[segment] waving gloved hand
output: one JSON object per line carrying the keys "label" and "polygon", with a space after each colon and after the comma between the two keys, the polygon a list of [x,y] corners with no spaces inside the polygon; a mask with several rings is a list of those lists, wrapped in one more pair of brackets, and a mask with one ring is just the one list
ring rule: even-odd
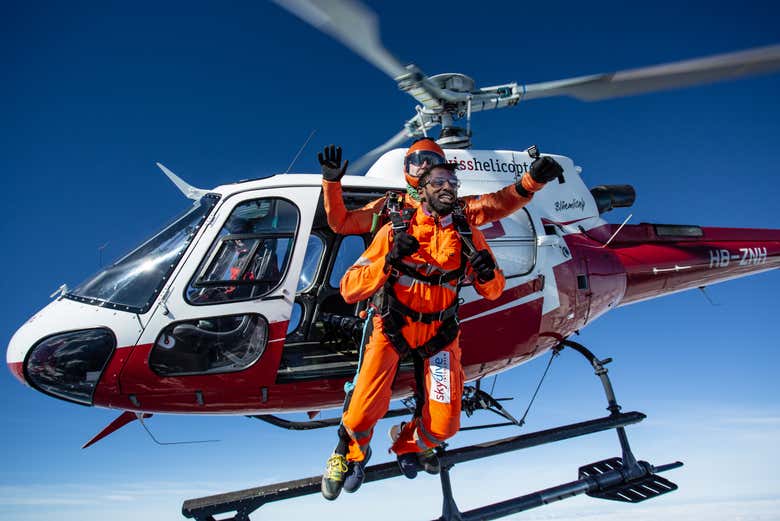
{"label": "waving gloved hand", "polygon": [[538,183],[546,183],[558,177],[563,173],[563,169],[559,163],[549,156],[536,158],[531,164],[529,172],[532,179]]}
{"label": "waving gloved hand", "polygon": [[529,197],[534,193],[542,189],[546,183],[558,177],[563,173],[563,169],[559,163],[549,156],[539,157],[533,161],[528,172],[524,174],[520,181],[515,184],[517,192],[522,196]]}
{"label": "waving gloved hand", "polygon": [[321,166],[322,177],[327,181],[335,182],[339,182],[346,172],[349,161],[345,161],[341,166],[342,151],[341,147],[337,147],[331,144],[325,147],[322,152],[318,153],[318,159]]}
{"label": "waving gloved hand", "polygon": [[402,258],[415,252],[419,249],[419,242],[415,237],[404,231],[398,231],[394,233],[392,246],[389,253],[386,256],[386,260],[389,265],[397,264]]}
{"label": "waving gloved hand", "polygon": [[489,251],[485,249],[483,249],[474,254],[469,261],[474,271],[476,272],[478,281],[484,283],[489,281],[495,278],[495,273],[496,265]]}

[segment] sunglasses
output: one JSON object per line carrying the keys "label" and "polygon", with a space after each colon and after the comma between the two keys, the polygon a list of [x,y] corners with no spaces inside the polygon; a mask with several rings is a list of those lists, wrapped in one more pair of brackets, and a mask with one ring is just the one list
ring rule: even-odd
{"label": "sunglasses", "polygon": [[445,184],[449,184],[453,188],[458,189],[461,185],[461,181],[455,178],[434,178],[427,182],[426,185],[430,185],[437,189],[442,188]]}
{"label": "sunglasses", "polygon": [[435,152],[427,151],[416,151],[406,156],[405,161],[405,168],[408,172],[409,165],[421,166],[426,163],[427,163],[429,167],[445,163],[445,158]]}

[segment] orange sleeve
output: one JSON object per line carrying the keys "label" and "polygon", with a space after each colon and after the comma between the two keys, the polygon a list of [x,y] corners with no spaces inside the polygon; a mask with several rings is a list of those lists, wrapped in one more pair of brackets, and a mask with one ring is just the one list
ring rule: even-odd
{"label": "orange sleeve", "polygon": [[526,205],[531,199],[531,197],[524,197],[517,193],[513,183],[495,192],[476,196],[467,196],[463,198],[465,205],[464,212],[470,222],[476,226],[481,226],[484,224],[500,220],[515,212]]}
{"label": "orange sleeve", "polygon": [[337,233],[345,235],[368,233],[371,229],[374,214],[379,213],[384,203],[384,198],[377,199],[360,208],[353,210],[347,210],[343,198],[341,183],[323,180],[322,184],[323,188],[324,205],[329,226]]}
{"label": "orange sleeve", "polygon": [[350,304],[364,300],[374,295],[385,283],[389,276],[389,271],[385,273],[385,257],[390,248],[389,241],[389,232],[391,228],[388,223],[380,229],[369,246],[356,262],[347,270],[340,283],[341,294],[346,302]]}
{"label": "orange sleeve", "polygon": [[[494,300],[498,298],[504,290],[505,284],[505,279],[502,270],[497,266],[494,271],[495,277],[491,280],[484,283],[479,282],[474,276],[474,286],[476,290],[480,295],[489,300]],[[495,258],[481,231],[477,228],[472,226],[472,239],[474,246],[477,250],[487,249],[495,263]],[[470,266],[468,271],[472,272]]]}

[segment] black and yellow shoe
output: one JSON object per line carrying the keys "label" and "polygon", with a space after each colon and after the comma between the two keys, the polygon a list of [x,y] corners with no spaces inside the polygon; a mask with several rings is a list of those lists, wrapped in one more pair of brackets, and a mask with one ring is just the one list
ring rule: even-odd
{"label": "black and yellow shoe", "polygon": [[345,475],[348,469],[347,461],[344,455],[334,453],[327,461],[325,473],[323,475],[321,485],[321,491],[324,498],[328,500],[335,500],[339,495],[344,485]]}

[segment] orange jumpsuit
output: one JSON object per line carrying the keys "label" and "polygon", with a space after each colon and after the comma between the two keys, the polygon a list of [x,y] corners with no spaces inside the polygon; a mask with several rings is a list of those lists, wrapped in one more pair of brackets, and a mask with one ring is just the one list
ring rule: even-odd
{"label": "orange jumpsuit", "polygon": [[[356,210],[347,210],[343,200],[341,182],[323,181],[324,205],[329,226],[337,233],[346,235],[368,233],[371,229],[374,215],[380,213],[385,202],[385,198],[381,197]],[[518,194],[513,184],[508,186],[496,192],[477,196],[467,196],[459,199],[465,204],[464,213],[471,224],[477,226],[499,220],[515,212],[530,202],[531,197],[524,197]],[[419,207],[421,202],[412,199],[408,194],[404,194],[404,206]]]}
{"label": "orange jumpsuit", "polygon": [[[424,361],[425,400],[420,418],[406,424],[391,450],[398,454],[421,451],[439,444],[459,431],[463,380],[459,343],[458,337],[442,350]],[[399,356],[383,332],[383,319],[375,315],[373,319],[373,331],[364,351],[362,363],[349,405],[342,418],[342,423],[350,437],[347,460],[362,461],[373,433],[374,424],[387,413],[391,397],[391,388],[399,362]],[[401,259],[406,265],[415,267],[421,274],[436,274],[459,269],[461,262],[461,240],[450,215],[438,221],[419,207],[412,217],[408,232],[420,241],[419,251]],[[347,303],[354,303],[371,297],[384,286],[390,275],[385,258],[390,249],[390,223],[381,228],[368,248],[341,279],[341,293]],[[396,298],[412,310],[427,313],[439,312],[450,306],[457,297],[457,280],[442,285],[430,284],[401,275],[392,288]],[[441,322],[422,323],[405,316],[401,333],[413,350],[435,336]],[[489,300],[497,299],[503,290],[505,282],[502,272],[495,268],[495,278],[485,283],[478,282],[469,265],[466,272],[467,280],[472,279],[478,293]],[[473,244],[477,250],[490,249],[482,233],[470,221]]]}

